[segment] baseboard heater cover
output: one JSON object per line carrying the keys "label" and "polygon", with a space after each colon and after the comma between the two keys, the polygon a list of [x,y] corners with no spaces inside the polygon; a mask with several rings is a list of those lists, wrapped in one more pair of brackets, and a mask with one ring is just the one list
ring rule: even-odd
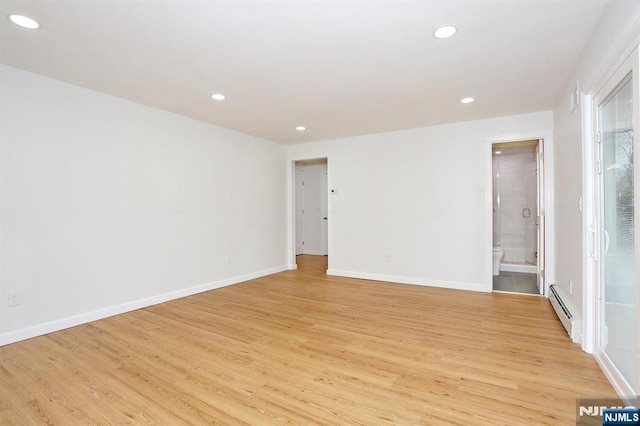
{"label": "baseboard heater cover", "polygon": [[562,296],[562,291],[555,284],[551,284],[549,288],[549,299],[558,317],[568,333],[571,340],[575,343],[580,343],[581,339],[581,326],[582,328],[581,320],[573,313],[575,312]]}

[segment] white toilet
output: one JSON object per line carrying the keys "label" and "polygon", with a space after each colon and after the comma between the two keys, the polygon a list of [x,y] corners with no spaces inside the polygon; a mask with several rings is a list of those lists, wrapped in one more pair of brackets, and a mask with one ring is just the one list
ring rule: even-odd
{"label": "white toilet", "polygon": [[502,260],[504,256],[504,249],[503,249],[499,247],[494,247],[493,250],[493,275],[496,276],[500,274],[500,265]]}

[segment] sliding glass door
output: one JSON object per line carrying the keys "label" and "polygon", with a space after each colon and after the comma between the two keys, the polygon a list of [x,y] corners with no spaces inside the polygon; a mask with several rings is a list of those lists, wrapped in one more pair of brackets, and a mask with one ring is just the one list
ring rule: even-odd
{"label": "sliding glass door", "polygon": [[634,393],[638,386],[637,337],[638,308],[637,304],[638,278],[636,259],[636,195],[634,156],[634,130],[637,113],[634,75],[632,66],[628,72],[610,84],[610,90],[597,100],[597,116],[598,122],[596,174],[598,207],[599,249],[597,278],[598,283],[598,352],[610,366],[610,371],[618,376],[623,387]]}

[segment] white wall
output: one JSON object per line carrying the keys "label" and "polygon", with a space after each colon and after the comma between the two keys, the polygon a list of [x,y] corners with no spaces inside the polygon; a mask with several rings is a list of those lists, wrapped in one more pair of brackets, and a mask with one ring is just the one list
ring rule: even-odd
{"label": "white wall", "polygon": [[[289,147],[289,161],[328,156],[329,187],[337,192],[329,196],[329,270],[332,274],[419,284],[487,291],[491,290],[492,207],[490,198],[491,172],[490,140],[516,140],[550,133],[552,129],[551,111],[528,114],[326,141]],[[289,243],[289,256],[293,259],[293,247]],[[292,230],[291,220],[287,229]]]}
{"label": "white wall", "polygon": [[317,163],[296,165],[296,170],[302,171],[305,175],[305,242],[303,254],[322,255],[322,237],[323,223],[322,205],[321,182],[323,172],[327,172],[327,166],[326,161],[323,163]]}
{"label": "white wall", "polygon": [[[555,179],[556,231],[556,283],[567,297],[579,316],[583,317],[588,330],[593,322],[593,294],[590,274],[589,241],[588,230],[591,223],[591,217],[588,211],[589,203],[589,181],[592,170],[589,166],[587,151],[590,147],[592,133],[590,118],[591,110],[588,97],[595,95],[597,91],[638,43],[640,35],[640,2],[633,0],[617,0],[610,3],[590,41],[583,51],[573,71],[559,94],[554,111]],[[583,95],[581,105],[572,111],[569,107],[569,95],[577,80]],[[581,196],[587,209],[583,213],[579,211],[579,200]],[[585,350],[592,351],[592,343],[587,339]]]}
{"label": "white wall", "polygon": [[[70,325],[284,269],[286,262],[286,193],[285,148],[272,143],[5,66],[0,66],[0,192],[1,200],[0,345]],[[7,308],[7,292],[21,291],[22,305]]]}

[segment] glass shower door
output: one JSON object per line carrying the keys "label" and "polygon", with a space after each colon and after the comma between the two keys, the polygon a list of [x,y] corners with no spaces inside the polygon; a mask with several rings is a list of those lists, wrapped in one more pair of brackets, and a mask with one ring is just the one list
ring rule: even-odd
{"label": "glass shower door", "polygon": [[633,85],[632,78],[629,74],[604,100],[599,106],[599,136],[600,166],[598,171],[600,176],[600,241],[599,330],[599,346],[619,372],[632,388],[636,388],[636,364],[635,360],[636,322],[636,272],[635,268],[634,177],[633,123],[634,106]]}

